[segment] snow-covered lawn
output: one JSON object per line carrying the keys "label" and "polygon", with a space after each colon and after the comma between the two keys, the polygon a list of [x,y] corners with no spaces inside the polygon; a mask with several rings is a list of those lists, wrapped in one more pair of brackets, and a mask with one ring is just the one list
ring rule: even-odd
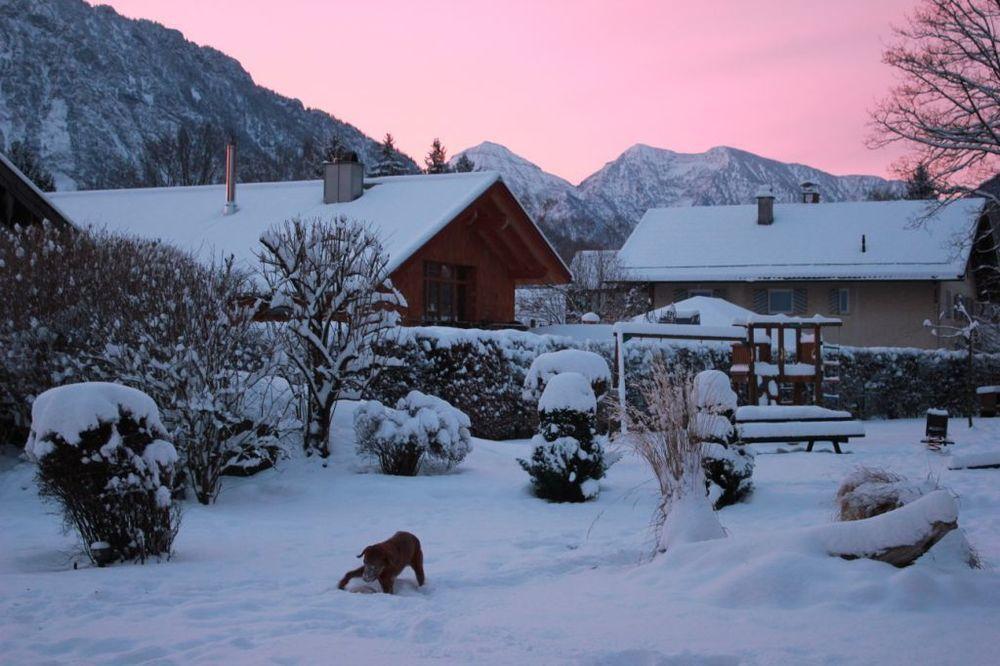
{"label": "snow-covered lawn", "polygon": [[[655,503],[653,484],[638,460],[627,457],[610,470],[598,501],[577,505],[550,505],[527,494],[527,477],[514,458],[529,455],[529,443],[474,440],[474,450],[454,474],[434,477],[402,478],[357,473],[348,407],[338,411],[334,458],[326,470],[313,460],[294,459],[253,479],[229,480],[216,507],[187,503],[174,559],[160,564],[73,569],[74,543],[37,497],[30,466],[7,457],[0,466],[0,661],[13,664],[59,662],[262,663],[542,663],[624,664],[995,663],[1000,607],[1000,497],[1000,470],[948,471],[946,457],[923,449],[921,421],[870,422],[866,439],[847,445],[850,455],[799,452],[758,456],[752,500],[720,512],[728,540],[683,546],[648,563],[649,522]],[[773,531],[826,523],[834,516],[833,496],[840,480],[857,464],[884,466],[918,480],[931,473],[960,496],[960,524],[990,569],[975,571],[958,566],[947,539],[912,568],[901,570],[871,560],[845,561],[798,549],[777,548]],[[335,584],[365,545],[384,539],[398,529],[413,531],[422,540],[429,584],[419,590],[409,569],[398,579],[396,596],[342,593]],[[960,445],[1000,446],[1000,420],[980,420],[972,432],[956,419],[950,426]]]}

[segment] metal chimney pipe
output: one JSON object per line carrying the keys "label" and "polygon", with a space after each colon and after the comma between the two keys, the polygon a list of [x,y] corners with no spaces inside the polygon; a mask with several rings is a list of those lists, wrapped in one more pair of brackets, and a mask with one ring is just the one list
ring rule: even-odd
{"label": "metal chimney pipe", "polygon": [[223,214],[227,215],[235,213],[238,209],[236,202],[236,180],[237,158],[237,149],[236,144],[231,142],[226,145],[226,165],[225,169],[226,179],[226,201]]}

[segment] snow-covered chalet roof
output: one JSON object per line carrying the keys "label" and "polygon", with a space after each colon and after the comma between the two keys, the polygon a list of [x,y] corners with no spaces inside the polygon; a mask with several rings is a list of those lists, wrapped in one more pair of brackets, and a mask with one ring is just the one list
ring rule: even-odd
{"label": "snow-covered chalet roof", "polygon": [[390,258],[388,269],[391,273],[501,178],[497,172],[469,172],[438,175],[419,175],[367,178],[362,196],[349,203],[323,204],[323,180],[267,183],[239,183],[236,189],[237,213],[224,215],[225,185],[64,192],[50,193],[50,197],[77,225],[100,227],[145,238],[158,238],[192,251],[203,257],[234,255],[238,260],[252,262],[259,247],[259,237],[271,226],[295,217],[330,219],[341,216],[369,223],[376,229]]}
{"label": "snow-covered chalet roof", "polygon": [[954,280],[964,278],[976,222],[986,200],[968,197],[932,211],[927,201],[906,201],[775,204],[773,225],[757,225],[757,205],[742,205],[657,208],[648,210],[617,255],[632,280],[672,282],[848,279],[857,280]]}

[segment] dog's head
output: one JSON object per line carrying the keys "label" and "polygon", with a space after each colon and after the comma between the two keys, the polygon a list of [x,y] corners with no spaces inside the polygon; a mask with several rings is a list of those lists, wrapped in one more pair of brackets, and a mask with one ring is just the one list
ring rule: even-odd
{"label": "dog's head", "polygon": [[388,563],[388,558],[380,544],[367,546],[357,558],[363,558],[364,564],[364,570],[362,576],[364,581],[371,582],[377,579]]}

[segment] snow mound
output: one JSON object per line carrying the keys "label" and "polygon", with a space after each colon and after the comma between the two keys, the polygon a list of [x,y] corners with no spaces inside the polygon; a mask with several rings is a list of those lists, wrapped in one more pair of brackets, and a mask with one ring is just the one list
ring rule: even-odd
{"label": "snow mound", "polygon": [[118,384],[105,382],[90,382],[65,385],[47,390],[36,398],[32,406],[32,426],[25,448],[28,454],[37,460],[54,451],[54,446],[48,439],[55,436],[72,446],[78,446],[81,433],[94,429],[102,423],[117,421],[121,411],[131,414],[135,420],[145,420],[151,430],[166,432],[161,422],[157,405],[149,396],[139,390]]}
{"label": "snow mound", "polygon": [[574,372],[563,372],[552,377],[548,382],[538,403],[538,411],[543,412],[549,412],[559,410],[569,410],[592,413],[596,412],[596,399],[590,382],[584,375]]}
{"label": "snow mound", "polygon": [[540,354],[533,360],[524,380],[523,398],[527,401],[536,401],[552,377],[562,373],[576,373],[586,378],[594,393],[603,394],[611,385],[611,375],[607,362],[598,353],[576,349],[565,349],[558,351]]}
{"label": "snow mound", "polygon": [[724,372],[717,370],[705,370],[697,374],[694,381],[694,388],[696,399],[696,404],[699,409],[705,409],[715,413],[727,411],[735,411],[737,407],[737,394],[732,390],[730,378]]}

